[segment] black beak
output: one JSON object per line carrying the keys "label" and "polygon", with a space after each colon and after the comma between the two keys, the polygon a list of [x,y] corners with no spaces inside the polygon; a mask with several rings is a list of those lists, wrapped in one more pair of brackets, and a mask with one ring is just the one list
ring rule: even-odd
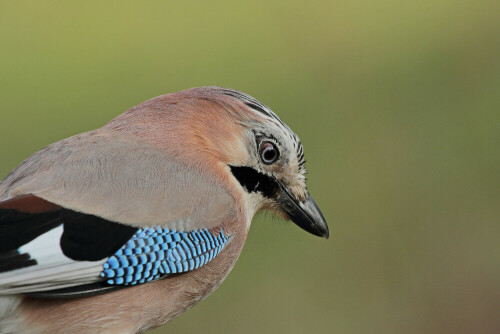
{"label": "black beak", "polygon": [[288,190],[284,185],[280,183],[280,192],[277,201],[280,206],[294,223],[306,231],[317,236],[324,237],[328,240],[329,234],[329,229],[324,217],[320,210],[313,199],[309,194],[304,202],[298,201]]}

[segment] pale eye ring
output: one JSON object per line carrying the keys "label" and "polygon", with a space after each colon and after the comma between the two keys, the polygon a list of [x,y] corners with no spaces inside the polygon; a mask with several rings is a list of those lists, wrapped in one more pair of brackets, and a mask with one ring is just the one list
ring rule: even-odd
{"label": "pale eye ring", "polygon": [[260,148],[260,157],[263,163],[269,165],[273,163],[277,160],[279,156],[279,152],[277,148],[274,143],[267,141],[261,143]]}

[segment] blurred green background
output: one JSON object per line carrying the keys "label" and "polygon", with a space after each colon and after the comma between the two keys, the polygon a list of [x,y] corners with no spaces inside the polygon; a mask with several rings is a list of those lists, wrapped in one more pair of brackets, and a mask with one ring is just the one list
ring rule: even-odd
{"label": "blurred green background", "polygon": [[312,237],[295,226],[262,214],[255,219],[241,258],[224,284],[204,302],[153,333],[500,333],[500,15],[498,1],[457,0],[393,1],[288,1],[132,2],[52,2],[1,1],[0,8],[0,170],[1,177],[34,152],[55,141],[100,126],[128,108],[154,96],[195,86],[216,85],[243,90],[269,106],[300,135],[306,149],[309,188],[325,215],[333,233],[328,241]]}

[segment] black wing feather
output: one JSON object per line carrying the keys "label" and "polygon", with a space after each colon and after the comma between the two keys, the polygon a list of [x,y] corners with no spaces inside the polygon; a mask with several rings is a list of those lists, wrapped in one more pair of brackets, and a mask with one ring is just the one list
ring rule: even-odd
{"label": "black wing feather", "polygon": [[[7,272],[31,266],[37,265],[36,259],[32,258],[35,254],[20,253],[19,248],[47,232],[63,224],[63,233],[60,240],[53,240],[58,242],[64,255],[75,261],[99,261],[112,255],[135,234],[138,228],[112,222],[96,216],[82,213],[62,208],[53,211],[41,213],[28,213],[10,209],[0,209],[0,273]],[[93,295],[108,292],[123,288],[119,286],[110,286],[103,281],[68,288],[32,293],[30,295],[41,297],[64,298],[72,298]]]}
{"label": "black wing feather", "polygon": [[61,247],[64,254],[71,259],[81,261],[97,261],[103,259],[112,255],[121,248],[123,244],[127,241],[134,235],[138,228],[112,222],[96,216],[76,212],[71,210],[63,209],[61,213],[61,219],[64,223],[64,230],[61,239]]}
{"label": "black wing feather", "polygon": [[12,265],[14,270],[20,266],[13,263],[19,263],[30,259],[18,252],[17,249],[54,228],[63,224],[63,234],[60,241],[60,245],[63,252],[69,259],[80,261],[97,261],[113,255],[125,242],[133,236],[137,228],[109,221],[93,215],[85,214],[66,209],[61,209],[54,211],[42,213],[27,213],[9,209],[0,209],[0,268],[8,268]]}
{"label": "black wing feather", "polygon": [[16,250],[20,247],[61,224],[60,217],[60,210],[42,213],[32,214],[9,209],[0,209],[0,254],[14,250]]}

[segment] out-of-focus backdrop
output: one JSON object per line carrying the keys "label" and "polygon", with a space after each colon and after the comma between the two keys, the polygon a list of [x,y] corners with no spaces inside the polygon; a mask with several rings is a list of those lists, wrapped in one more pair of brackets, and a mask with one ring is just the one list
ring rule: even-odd
{"label": "out-of-focus backdrop", "polygon": [[467,0],[379,1],[285,1],[136,2],[116,1],[52,2],[1,1],[0,6],[0,173],[2,177],[29,155],[57,140],[100,126],[130,107],[154,96],[195,86],[214,85],[236,88],[252,95],[270,107],[299,134],[306,149],[309,188],[324,213],[332,231],[329,241],[316,238],[289,224],[262,214],[255,219],[243,254],[225,283],[207,300],[153,333],[500,333],[500,25],[498,1]]}

